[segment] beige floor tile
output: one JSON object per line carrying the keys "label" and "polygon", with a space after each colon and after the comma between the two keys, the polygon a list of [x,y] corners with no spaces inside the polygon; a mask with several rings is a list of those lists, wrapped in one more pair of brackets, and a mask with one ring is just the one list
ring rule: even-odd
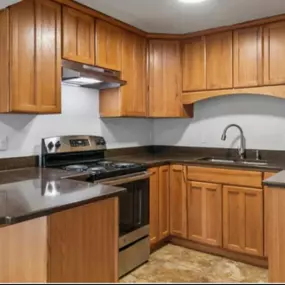
{"label": "beige floor tile", "polygon": [[264,269],[233,261],[228,259],[207,254],[172,245],[167,245],[151,255],[149,262],[132,272],[128,275],[121,279],[121,283],[228,283],[264,283],[268,282],[268,271]]}

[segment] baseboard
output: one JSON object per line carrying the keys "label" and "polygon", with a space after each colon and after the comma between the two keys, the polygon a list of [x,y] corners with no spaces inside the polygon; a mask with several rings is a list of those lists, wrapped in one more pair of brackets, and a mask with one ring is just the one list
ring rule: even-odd
{"label": "baseboard", "polygon": [[180,246],[198,251],[215,255],[227,258],[233,260],[256,266],[268,269],[268,259],[264,257],[257,257],[239,253],[230,251],[225,249],[207,245],[201,244],[191,241],[179,238],[173,237],[171,237],[168,241],[172,244]]}
{"label": "baseboard", "polygon": [[170,242],[170,237],[166,237],[168,238],[165,238],[157,243],[150,246],[150,252],[153,253],[166,245]]}

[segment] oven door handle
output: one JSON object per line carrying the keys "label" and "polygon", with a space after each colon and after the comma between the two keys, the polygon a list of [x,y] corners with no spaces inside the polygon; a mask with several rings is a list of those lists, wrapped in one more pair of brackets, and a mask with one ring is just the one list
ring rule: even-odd
{"label": "oven door handle", "polygon": [[119,185],[131,182],[133,182],[141,180],[148,179],[151,175],[149,172],[145,171],[143,172],[141,172],[133,174],[125,175],[114,178],[114,177],[106,179],[98,180],[95,182],[97,183],[109,185]]}

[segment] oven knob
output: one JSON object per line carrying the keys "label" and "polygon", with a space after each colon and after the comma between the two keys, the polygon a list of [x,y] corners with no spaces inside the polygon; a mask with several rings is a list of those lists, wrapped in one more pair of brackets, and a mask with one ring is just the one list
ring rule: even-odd
{"label": "oven knob", "polygon": [[48,145],[47,145],[49,150],[50,150],[54,147],[54,143],[53,142],[49,142]]}
{"label": "oven knob", "polygon": [[59,148],[61,145],[60,141],[57,141],[55,145],[56,148]]}

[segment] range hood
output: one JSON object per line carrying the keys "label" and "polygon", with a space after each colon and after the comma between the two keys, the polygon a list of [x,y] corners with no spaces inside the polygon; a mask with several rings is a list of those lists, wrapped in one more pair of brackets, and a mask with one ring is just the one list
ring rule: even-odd
{"label": "range hood", "polygon": [[88,88],[99,89],[99,90],[104,89],[117,88],[127,84],[127,82],[120,79],[120,72],[111,70],[107,70],[102,68],[90,65],[83,64],[67,60],[62,60],[62,82],[68,85],[84,87]]}

